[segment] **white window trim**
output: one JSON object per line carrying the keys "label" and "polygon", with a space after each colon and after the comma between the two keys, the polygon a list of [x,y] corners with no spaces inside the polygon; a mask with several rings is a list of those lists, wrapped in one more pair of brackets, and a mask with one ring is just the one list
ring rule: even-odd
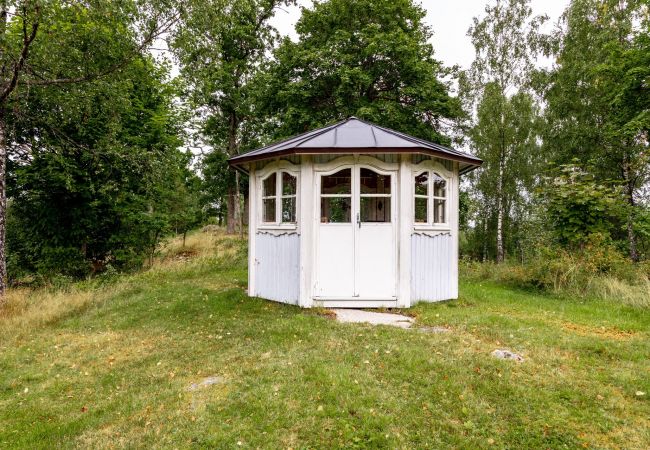
{"label": "white window trim", "polygon": [[[412,172],[411,180],[413,205],[411,214],[413,214],[413,227],[415,231],[451,231],[450,203],[452,202],[452,173],[445,168],[441,164],[425,161],[417,166]],[[427,223],[419,223],[415,222],[415,198],[427,198]],[[415,194],[415,178],[425,172],[429,173],[427,181],[427,195]],[[444,213],[445,219],[445,223],[434,223],[434,200],[445,200],[445,208]],[[445,197],[434,196],[434,186],[432,173],[434,173],[445,181]]]}
{"label": "white window trim", "polygon": [[[299,167],[287,161],[277,161],[269,164],[260,171],[257,176],[257,197],[261,200],[256,212],[257,218],[257,229],[261,231],[271,231],[276,230],[285,232],[298,230],[300,215],[300,172]],[[296,223],[290,223],[282,222],[282,200],[288,198],[295,198],[295,213]],[[282,192],[282,175],[283,171],[296,178],[296,193],[292,195],[284,195]],[[264,199],[275,199],[275,222],[264,222]],[[276,176],[276,188],[275,195],[271,196],[264,196],[264,181],[275,173]]]}

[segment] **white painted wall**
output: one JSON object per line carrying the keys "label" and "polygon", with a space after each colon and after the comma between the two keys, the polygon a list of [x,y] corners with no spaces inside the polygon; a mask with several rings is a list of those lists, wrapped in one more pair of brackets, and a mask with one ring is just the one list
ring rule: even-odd
{"label": "white painted wall", "polygon": [[454,254],[454,246],[453,239],[450,233],[442,233],[437,235],[419,234],[412,234],[411,239],[411,292],[412,304],[422,301],[432,302],[457,298],[457,290],[458,280],[457,271],[452,261]]}
{"label": "white painted wall", "polygon": [[300,237],[297,233],[287,234],[274,234],[261,232],[255,235],[255,296],[285,303],[298,304],[300,293]]}

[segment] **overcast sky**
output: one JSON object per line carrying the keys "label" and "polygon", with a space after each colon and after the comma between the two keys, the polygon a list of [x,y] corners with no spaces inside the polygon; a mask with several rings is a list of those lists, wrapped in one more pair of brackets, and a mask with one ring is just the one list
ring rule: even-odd
{"label": "overcast sky", "polygon": [[[469,38],[465,35],[472,22],[472,17],[484,15],[484,7],[488,0],[420,0],[427,12],[426,21],[433,28],[434,34],[432,41],[437,59],[441,60],[446,66],[459,65],[467,69],[474,58],[474,50]],[[546,14],[551,18],[545,31],[550,31],[568,4],[570,0],[531,0],[534,15]],[[300,7],[297,6],[278,11],[272,22],[281,34],[290,36],[295,39],[295,25],[300,16]],[[298,0],[299,5],[308,7],[312,4],[311,0]]]}

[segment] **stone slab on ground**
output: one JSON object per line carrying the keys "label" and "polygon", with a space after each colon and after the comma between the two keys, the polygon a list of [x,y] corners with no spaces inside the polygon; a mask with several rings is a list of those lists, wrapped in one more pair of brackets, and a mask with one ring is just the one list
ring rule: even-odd
{"label": "stone slab on ground", "polygon": [[414,322],[413,318],[397,314],[373,312],[356,309],[338,309],[331,309],[336,315],[337,321],[345,323],[368,323],[374,325],[386,325],[404,328],[410,328]]}
{"label": "stone slab on ground", "polygon": [[187,391],[194,391],[216,384],[220,384],[225,381],[223,377],[219,376],[212,376],[204,379],[198,383],[192,383],[187,389]]}

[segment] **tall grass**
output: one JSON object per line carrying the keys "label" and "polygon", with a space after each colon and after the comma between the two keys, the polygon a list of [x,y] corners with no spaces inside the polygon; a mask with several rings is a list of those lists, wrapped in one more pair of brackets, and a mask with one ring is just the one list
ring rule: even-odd
{"label": "tall grass", "polygon": [[12,288],[7,291],[4,304],[0,310],[0,335],[6,332],[14,333],[44,326],[56,322],[90,307],[101,304],[106,299],[114,296],[138,283],[141,277],[192,270],[204,265],[217,269],[221,266],[228,266],[240,263],[246,258],[246,242],[225,234],[223,230],[213,227],[189,233],[184,246],[182,237],[171,238],[162,244],[152,267],[143,268],[141,272],[133,274],[111,274],[78,282],[29,288],[25,287]]}
{"label": "tall grass", "polygon": [[468,279],[477,280],[491,280],[517,287],[541,289],[552,293],[586,299],[599,299],[617,302],[640,308],[650,308],[650,279],[647,272],[648,266],[617,259],[611,264],[600,264],[596,257],[589,257],[584,254],[571,254],[567,252],[558,252],[552,255],[539,255],[525,264],[510,261],[500,264],[489,262],[462,261],[460,267],[461,275]]}

